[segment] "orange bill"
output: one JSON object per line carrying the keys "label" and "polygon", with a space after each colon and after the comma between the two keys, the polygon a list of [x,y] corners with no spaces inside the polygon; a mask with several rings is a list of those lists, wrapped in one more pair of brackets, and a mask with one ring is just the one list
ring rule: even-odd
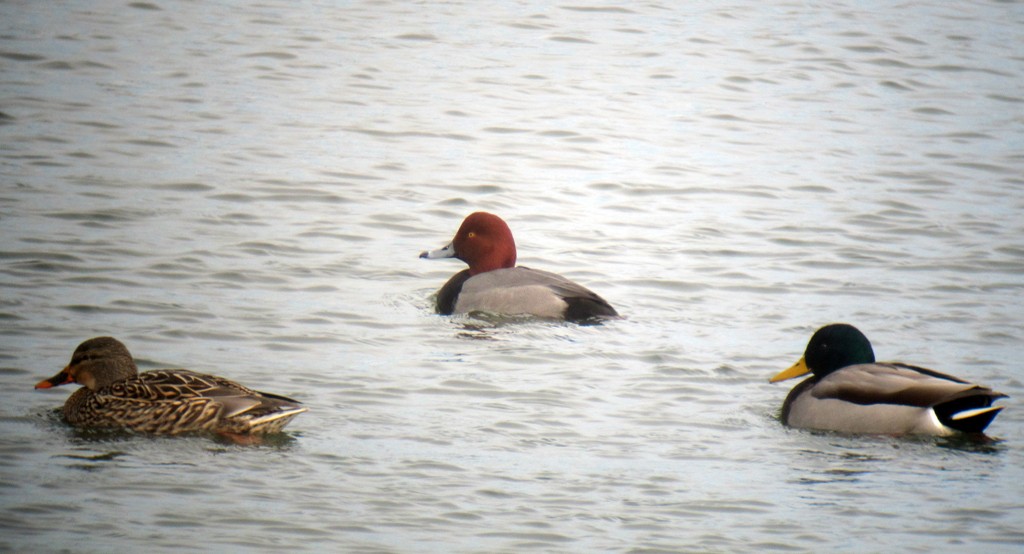
{"label": "orange bill", "polygon": [[36,384],[34,388],[37,389],[46,389],[74,382],[68,370],[70,367],[66,367],[53,377],[43,380]]}

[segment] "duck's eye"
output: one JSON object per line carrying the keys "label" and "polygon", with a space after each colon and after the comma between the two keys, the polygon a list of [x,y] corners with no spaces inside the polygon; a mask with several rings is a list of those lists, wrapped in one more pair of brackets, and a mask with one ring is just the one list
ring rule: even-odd
{"label": "duck's eye", "polygon": [[472,232],[469,232],[467,236],[471,239],[476,237],[476,233],[471,231]]}

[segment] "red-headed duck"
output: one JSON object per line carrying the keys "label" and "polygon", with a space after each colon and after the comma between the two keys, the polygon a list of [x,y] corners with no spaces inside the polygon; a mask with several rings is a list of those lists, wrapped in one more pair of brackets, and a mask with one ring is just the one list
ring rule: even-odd
{"label": "red-headed duck", "polygon": [[436,310],[441,315],[482,311],[513,315],[522,314],[580,322],[618,316],[617,312],[607,301],[588,289],[562,276],[552,273],[520,266],[516,268],[516,248],[512,234],[507,224],[498,216],[483,212],[474,212],[465,219],[452,241],[442,249],[422,252],[420,258],[457,258],[467,263],[470,267],[454,275],[438,292]]}

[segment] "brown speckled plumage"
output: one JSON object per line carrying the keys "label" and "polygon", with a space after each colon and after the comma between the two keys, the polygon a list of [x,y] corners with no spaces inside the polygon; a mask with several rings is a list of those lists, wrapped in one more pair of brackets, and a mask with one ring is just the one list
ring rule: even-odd
{"label": "brown speckled plumage", "polygon": [[209,432],[240,435],[279,432],[298,414],[307,410],[297,402],[284,397],[256,391],[223,378],[182,369],[155,370],[139,373],[126,347],[114,338],[99,337],[83,342],[76,350],[69,365],[55,376],[39,383],[35,388],[46,388],[72,382],[84,385],[70,396],[63,407],[64,418],[72,425],[89,428],[123,428],[145,433],[174,434],[193,432]]}

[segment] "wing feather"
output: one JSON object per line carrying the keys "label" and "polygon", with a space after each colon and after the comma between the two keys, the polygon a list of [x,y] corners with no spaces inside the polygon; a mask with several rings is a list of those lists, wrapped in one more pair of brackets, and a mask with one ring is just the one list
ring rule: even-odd
{"label": "wing feather", "polygon": [[930,407],[962,397],[983,394],[992,394],[992,390],[929,370],[903,364],[873,363],[850,366],[834,372],[821,379],[813,389],[813,396],[822,399],[831,398],[862,405],[875,404],[889,404],[920,407]]}

